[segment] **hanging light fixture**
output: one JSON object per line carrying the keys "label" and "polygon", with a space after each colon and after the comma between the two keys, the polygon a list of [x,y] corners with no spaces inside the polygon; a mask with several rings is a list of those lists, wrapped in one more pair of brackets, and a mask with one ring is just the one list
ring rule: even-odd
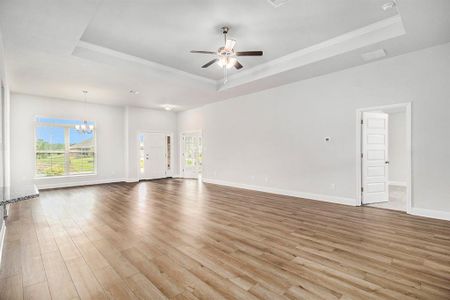
{"label": "hanging light fixture", "polygon": [[[94,125],[92,124],[88,124],[87,120],[84,120],[81,124],[77,124],[76,123],[75,128],[79,133],[86,134],[86,133],[88,134],[92,133],[94,129]],[[87,112],[87,96],[88,92],[89,91],[83,90],[85,107],[85,111]]]}

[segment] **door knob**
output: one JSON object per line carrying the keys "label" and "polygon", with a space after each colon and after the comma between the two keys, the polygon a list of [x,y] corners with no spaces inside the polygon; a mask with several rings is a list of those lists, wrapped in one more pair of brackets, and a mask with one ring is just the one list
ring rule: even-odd
{"label": "door knob", "polygon": [[386,163],[388,166],[389,162],[390,161],[385,161],[385,165]]}

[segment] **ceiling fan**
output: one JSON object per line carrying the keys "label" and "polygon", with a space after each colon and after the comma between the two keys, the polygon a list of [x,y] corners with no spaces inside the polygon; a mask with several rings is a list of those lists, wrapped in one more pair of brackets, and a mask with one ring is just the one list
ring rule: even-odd
{"label": "ceiling fan", "polygon": [[236,41],[232,39],[227,39],[227,35],[230,27],[222,27],[222,32],[224,36],[225,46],[221,47],[216,51],[207,51],[191,50],[191,53],[208,54],[212,54],[217,56],[217,57],[203,65],[202,68],[207,68],[213,64],[216,63],[225,70],[234,67],[239,70],[244,67],[237,59],[237,57],[242,56],[262,56],[264,51],[235,51],[234,48]]}

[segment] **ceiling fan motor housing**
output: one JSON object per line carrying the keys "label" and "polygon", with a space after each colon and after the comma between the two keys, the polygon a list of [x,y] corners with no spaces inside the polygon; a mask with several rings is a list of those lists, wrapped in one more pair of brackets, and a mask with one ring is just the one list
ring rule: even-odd
{"label": "ceiling fan motor housing", "polygon": [[233,56],[235,54],[233,49],[227,49],[224,47],[220,47],[218,50],[218,54],[221,56]]}

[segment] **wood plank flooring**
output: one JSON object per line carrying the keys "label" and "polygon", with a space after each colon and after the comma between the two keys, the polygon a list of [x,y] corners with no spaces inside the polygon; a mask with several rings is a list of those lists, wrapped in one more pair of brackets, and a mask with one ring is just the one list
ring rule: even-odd
{"label": "wood plank flooring", "polygon": [[450,299],[450,222],[411,216],[400,212],[367,207],[352,207],[199,183],[193,180],[172,179],[132,184],[115,184],[42,191],[40,198],[11,205],[0,275],[0,299],[267,299]]}

